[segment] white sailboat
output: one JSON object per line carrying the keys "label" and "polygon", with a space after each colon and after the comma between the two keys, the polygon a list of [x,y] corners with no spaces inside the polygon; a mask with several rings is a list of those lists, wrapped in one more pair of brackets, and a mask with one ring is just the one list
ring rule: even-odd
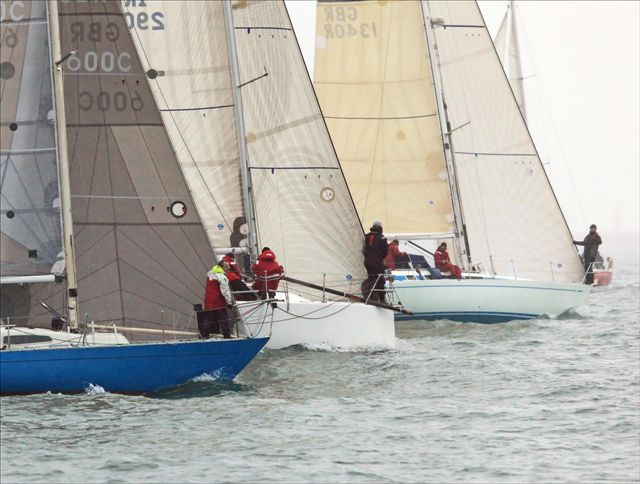
{"label": "white sailboat", "polygon": [[[366,275],[361,259],[362,229],[321,113],[284,2],[238,1],[212,2],[189,1],[123,2],[132,25],[134,38],[173,145],[203,219],[207,234],[218,255],[233,251],[254,261],[262,246],[271,247],[289,277],[319,286],[348,292],[357,291]],[[321,292],[305,292],[305,287],[280,284],[285,290],[271,306],[256,310],[274,324],[268,348],[278,348],[298,344],[335,346],[345,348],[395,345],[393,312]],[[269,329],[260,319],[247,327],[251,334],[262,335]],[[256,311],[252,303],[241,303],[246,313]],[[157,24],[139,25],[139,19],[156,19]]]}
{"label": "white sailboat", "polygon": [[382,219],[388,237],[417,242],[450,241],[456,262],[467,276],[461,279],[426,280],[415,270],[396,271],[393,287],[405,307],[414,312],[414,318],[486,322],[497,322],[559,314],[585,303],[591,288],[582,284],[584,272],[569,231],[476,2],[470,1],[336,2],[318,1],[315,73],[316,87],[323,111],[363,224]]}

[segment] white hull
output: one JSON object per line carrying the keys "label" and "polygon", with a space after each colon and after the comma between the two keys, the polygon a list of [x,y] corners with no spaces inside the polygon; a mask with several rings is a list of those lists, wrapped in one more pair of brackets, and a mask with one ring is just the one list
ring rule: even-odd
{"label": "white hull", "polygon": [[520,319],[529,319],[546,315],[554,317],[585,303],[592,287],[584,284],[495,279],[477,279],[403,280],[392,283],[397,296],[405,308],[415,314],[411,317],[400,315],[396,319],[444,319],[467,322],[494,323]]}
{"label": "white hull", "polygon": [[[302,345],[321,348],[325,347],[345,349],[390,348],[395,347],[395,332],[394,315],[392,311],[378,308],[360,303],[340,302],[324,302],[306,301],[296,298],[296,302],[277,301],[276,308],[262,306],[245,321],[247,333],[255,337],[271,337],[265,348],[279,349],[295,345]],[[243,314],[247,314],[252,303],[238,303]]]}

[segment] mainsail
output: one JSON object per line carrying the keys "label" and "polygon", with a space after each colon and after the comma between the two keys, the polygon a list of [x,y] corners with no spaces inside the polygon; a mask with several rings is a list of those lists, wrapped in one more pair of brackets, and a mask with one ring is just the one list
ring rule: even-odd
{"label": "mainsail", "polygon": [[376,219],[382,220],[386,231],[393,234],[452,233],[454,217],[429,57],[419,2],[329,2],[319,1],[318,5],[315,68],[315,84],[325,117],[355,200],[362,223],[366,226]]}
{"label": "mainsail", "polygon": [[[581,281],[583,270],[569,231],[501,65],[477,5],[471,1],[439,2],[371,2],[318,2],[318,37],[316,73],[320,97],[327,116],[333,116],[337,98],[346,103],[348,89],[342,90],[343,84],[353,79],[349,72],[327,67],[322,60],[328,56],[327,48],[332,48],[331,55],[340,57],[333,64],[346,66],[360,58],[369,63],[372,56],[384,59],[390,55],[385,49],[358,50],[354,45],[363,44],[363,26],[378,35],[388,30],[385,21],[391,25],[392,12],[403,10],[424,17],[424,21],[395,25],[395,30],[415,30],[415,40],[424,46],[395,51],[395,58],[410,56],[413,51],[429,48],[436,84],[441,86],[441,92],[437,92],[434,85],[423,85],[442,99],[441,115],[448,121],[447,143],[438,138],[433,150],[444,149],[452,156],[468,240],[472,264],[499,275],[542,280]],[[337,123],[331,130],[335,138],[345,140],[335,145],[351,184],[349,165],[371,153],[358,137],[340,134]],[[387,173],[383,186],[395,188],[400,200],[403,194],[394,174]],[[416,224],[411,232],[438,233],[439,228]],[[403,93],[387,102],[401,107],[407,103]],[[417,190],[425,198],[431,195],[433,189],[424,183]],[[378,17],[363,17],[366,10],[378,10]],[[334,35],[332,39],[326,39],[329,28]],[[362,181],[354,176],[353,183]],[[328,8],[333,16],[328,18]]]}
{"label": "mainsail", "polygon": [[0,252],[0,277],[60,274],[64,268],[62,246],[55,130],[46,3],[41,1],[1,2],[0,47]]}
{"label": "mainsail", "polygon": [[[62,2],[59,16],[65,80],[64,85],[71,182],[72,209],[80,314],[91,320],[138,326],[185,326],[195,303],[203,301],[205,275],[213,260],[213,254],[176,158],[148,83],[148,74],[143,71],[119,2]],[[61,288],[54,288],[48,293],[42,292],[37,298],[59,308]]]}

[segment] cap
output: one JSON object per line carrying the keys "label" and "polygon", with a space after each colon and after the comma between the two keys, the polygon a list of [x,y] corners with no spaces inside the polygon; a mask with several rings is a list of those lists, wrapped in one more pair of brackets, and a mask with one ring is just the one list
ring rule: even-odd
{"label": "cap", "polygon": [[382,227],[382,223],[379,221],[377,220],[372,223],[372,226],[377,226]]}
{"label": "cap", "polygon": [[597,226],[595,224],[591,224],[589,228],[591,229],[595,229],[593,228],[597,229]]}

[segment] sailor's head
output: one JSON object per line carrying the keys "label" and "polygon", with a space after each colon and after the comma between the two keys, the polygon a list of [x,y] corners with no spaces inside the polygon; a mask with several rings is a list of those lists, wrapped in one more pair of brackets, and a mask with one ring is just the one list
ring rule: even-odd
{"label": "sailor's head", "polygon": [[235,260],[235,256],[233,252],[229,252],[231,253],[228,253],[224,256],[230,260]]}
{"label": "sailor's head", "polygon": [[376,221],[373,222],[370,230],[374,232],[377,232],[382,233],[383,229],[382,224],[381,222],[376,220]]}
{"label": "sailor's head", "polygon": [[447,248],[447,246],[446,242],[442,242],[438,247],[439,250],[446,250]]}
{"label": "sailor's head", "polygon": [[398,239],[394,239],[393,238],[392,243],[396,243],[394,244],[399,245],[399,241]]}
{"label": "sailor's head", "polygon": [[595,233],[597,229],[597,226],[595,224],[591,224],[590,227],[590,231],[591,233]]}

